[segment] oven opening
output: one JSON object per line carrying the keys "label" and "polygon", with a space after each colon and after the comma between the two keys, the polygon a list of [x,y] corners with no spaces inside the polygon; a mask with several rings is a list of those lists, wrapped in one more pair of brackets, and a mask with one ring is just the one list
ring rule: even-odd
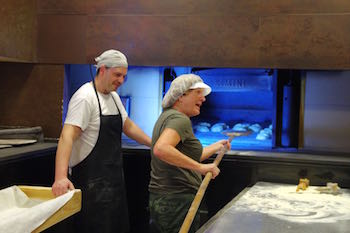
{"label": "oven opening", "polygon": [[203,105],[200,115],[193,118],[192,121],[195,134],[205,146],[213,143],[219,140],[229,138],[224,133],[231,132],[252,132],[249,134],[233,138],[231,145],[233,149],[261,149],[272,148],[272,141],[273,127],[272,123],[273,115],[273,105],[272,74],[269,70],[261,69],[194,69],[194,73],[199,75],[212,89],[212,93],[206,97],[206,101]]}
{"label": "oven opening", "polygon": [[206,97],[206,100],[201,107],[201,112],[198,116],[191,118],[194,132],[196,136],[201,142],[205,146],[222,139],[228,139],[226,133],[233,132],[251,132],[247,135],[244,135],[234,138],[231,144],[231,150],[267,150],[296,151],[302,143],[300,141],[303,130],[299,119],[303,111],[300,98],[302,85],[302,81],[304,73],[300,70],[260,68],[234,68],[170,67],[164,69],[163,78],[163,96],[169,88],[172,80],[179,75],[186,73],[193,73],[198,75],[212,88],[212,92]]}

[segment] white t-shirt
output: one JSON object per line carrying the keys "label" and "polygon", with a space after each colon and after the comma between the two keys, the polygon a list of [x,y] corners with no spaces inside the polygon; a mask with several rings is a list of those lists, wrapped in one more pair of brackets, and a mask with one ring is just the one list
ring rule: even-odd
{"label": "white t-shirt", "polygon": [[[92,82],[89,82],[80,87],[74,94],[70,100],[67,115],[64,123],[80,127],[82,131],[81,135],[73,144],[72,151],[69,163],[69,168],[73,167],[86,158],[96,144],[99,133],[100,121],[98,101]],[[103,115],[118,115],[119,113],[115,103],[116,102],[121,113],[123,125],[127,117],[127,113],[121,101],[119,96],[116,92],[112,92],[109,94],[104,94],[97,91]],[[115,102],[111,99],[114,98]]]}

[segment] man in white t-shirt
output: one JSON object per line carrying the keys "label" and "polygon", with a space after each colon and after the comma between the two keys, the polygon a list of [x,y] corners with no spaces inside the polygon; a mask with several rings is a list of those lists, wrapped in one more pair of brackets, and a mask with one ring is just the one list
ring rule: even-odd
{"label": "man in white t-shirt", "polygon": [[[121,146],[121,138],[122,132],[139,143],[150,146],[151,140],[128,116],[116,91],[123,83],[127,73],[128,65],[125,55],[117,50],[107,50],[95,59],[97,70],[95,79],[79,88],[72,97],[69,103],[67,116],[60,137],[56,154],[55,179],[52,189],[54,195],[59,196],[76,187],[82,189],[82,209],[75,218],[74,223],[76,232],[127,232],[129,228],[129,222],[124,180]],[[67,178],[70,172],[71,177]]]}

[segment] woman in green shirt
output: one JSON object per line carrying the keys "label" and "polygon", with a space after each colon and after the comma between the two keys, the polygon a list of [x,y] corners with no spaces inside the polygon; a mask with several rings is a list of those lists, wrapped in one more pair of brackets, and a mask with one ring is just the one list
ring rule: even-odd
{"label": "woman in green shirt", "polygon": [[[205,164],[201,162],[220,150],[224,147],[230,148],[230,144],[228,140],[222,140],[203,148],[200,142],[195,136],[193,132],[190,117],[196,116],[200,114],[200,107],[205,100],[205,96],[211,92],[211,88],[206,84],[202,80],[198,75],[192,74],[185,74],[174,79],[162,102],[163,112],[159,117],[154,127],[152,137],[151,158],[151,178],[149,186],[150,196],[149,204],[151,217],[151,225],[152,231],[162,233],[178,232],[199,187],[202,181],[202,176],[211,171],[214,179],[219,174],[220,170],[214,163]],[[189,232],[195,232],[199,226],[199,218],[197,215]]]}

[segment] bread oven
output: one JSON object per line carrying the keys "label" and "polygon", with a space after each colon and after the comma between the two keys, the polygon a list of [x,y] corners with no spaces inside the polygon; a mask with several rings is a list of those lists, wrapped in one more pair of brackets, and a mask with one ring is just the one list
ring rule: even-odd
{"label": "bread oven", "polygon": [[[235,137],[231,144],[233,149],[240,149],[267,150],[278,147],[282,147],[292,149],[297,146],[298,120],[299,109],[297,107],[299,103],[297,98],[298,94],[298,90],[296,86],[300,85],[300,75],[289,71],[266,69],[248,69],[226,68],[191,68],[190,72],[198,75],[212,88],[212,92],[207,97],[201,108],[201,115],[191,118],[195,134],[204,146],[208,145],[221,139],[228,139],[227,133],[234,131],[245,132],[250,131],[251,133],[243,136]],[[179,75],[179,69],[173,68],[164,72],[164,93],[166,92],[172,79]],[[299,81],[298,85],[294,84]]]}

